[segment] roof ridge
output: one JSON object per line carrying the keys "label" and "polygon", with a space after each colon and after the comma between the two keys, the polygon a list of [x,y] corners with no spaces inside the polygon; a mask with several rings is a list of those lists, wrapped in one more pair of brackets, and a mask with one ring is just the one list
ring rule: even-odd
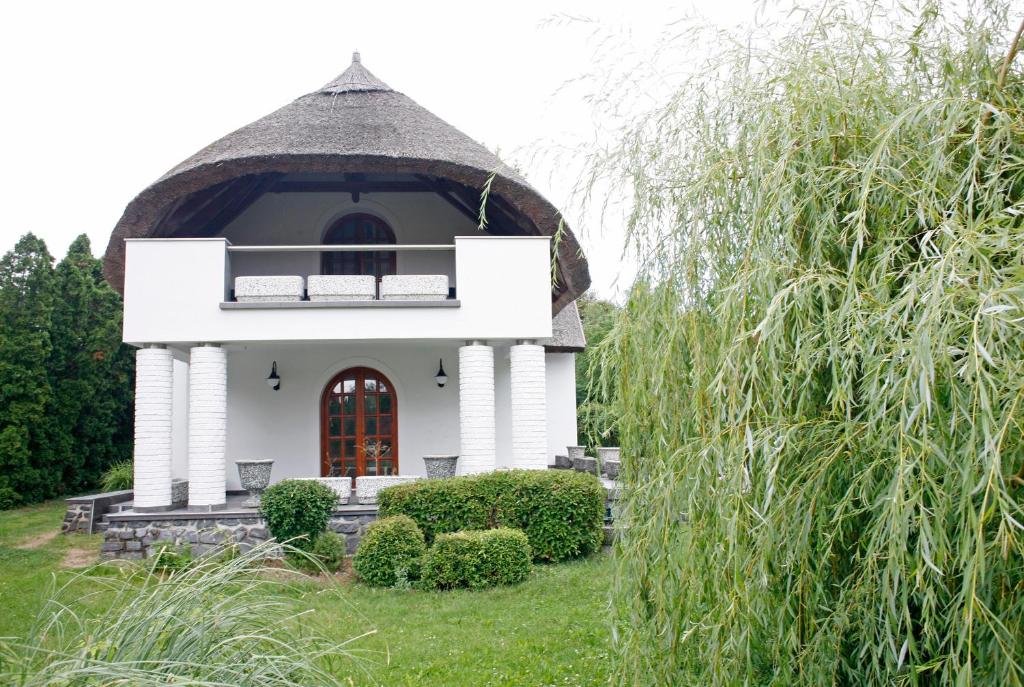
{"label": "roof ridge", "polygon": [[334,94],[350,92],[385,91],[394,91],[387,84],[378,78],[362,65],[360,53],[355,50],[352,57],[352,62],[348,68],[337,77],[320,88],[317,92],[325,94]]}

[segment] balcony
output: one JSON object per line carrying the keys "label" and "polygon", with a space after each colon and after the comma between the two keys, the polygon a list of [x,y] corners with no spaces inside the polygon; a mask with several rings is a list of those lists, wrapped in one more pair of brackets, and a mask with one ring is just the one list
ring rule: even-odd
{"label": "balcony", "polygon": [[[126,245],[124,340],[133,344],[195,342],[404,340],[408,339],[451,340],[549,337],[551,330],[550,238],[477,236],[455,238],[454,245],[326,246],[233,246],[225,239],[128,239]],[[358,278],[324,278],[319,275],[320,253],[338,253],[340,248],[345,252],[396,252],[398,271],[396,278],[362,284]]]}

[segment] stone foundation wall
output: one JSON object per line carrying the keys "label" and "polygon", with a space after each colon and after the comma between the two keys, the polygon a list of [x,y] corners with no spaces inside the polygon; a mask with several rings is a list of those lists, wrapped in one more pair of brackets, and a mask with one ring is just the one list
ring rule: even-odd
{"label": "stone foundation wall", "polygon": [[[161,519],[155,515],[145,519],[137,518],[112,521],[101,546],[101,556],[110,559],[141,559],[149,556],[154,544],[165,543],[176,546],[189,546],[193,555],[201,556],[227,544],[234,543],[244,552],[265,541],[271,536],[262,517],[215,517],[205,513],[201,517],[191,518]],[[329,529],[345,538],[347,553],[353,555],[368,525],[377,518],[375,512],[365,510],[358,513],[335,513],[329,522]]]}
{"label": "stone foundation wall", "polygon": [[92,519],[93,505],[90,501],[85,503],[68,503],[66,513],[62,525],[62,533],[66,534],[75,533],[90,533]]}

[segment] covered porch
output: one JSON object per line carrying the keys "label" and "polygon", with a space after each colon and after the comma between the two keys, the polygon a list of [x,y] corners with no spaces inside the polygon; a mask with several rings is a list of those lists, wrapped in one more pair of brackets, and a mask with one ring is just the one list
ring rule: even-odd
{"label": "covered porch", "polygon": [[[543,469],[576,438],[573,354],[546,350],[541,340],[483,340],[463,341],[405,340],[377,341],[202,343],[190,346],[150,344],[138,349],[137,367],[134,511],[167,513],[178,508],[190,513],[227,510],[240,486],[235,460],[273,459],[272,482],[293,478],[394,475],[426,476],[424,455],[459,455],[460,475],[509,467]],[[175,503],[171,482],[187,479],[187,501]],[[279,381],[276,390],[267,380],[275,366]],[[441,386],[436,378],[440,366],[448,375]]]}

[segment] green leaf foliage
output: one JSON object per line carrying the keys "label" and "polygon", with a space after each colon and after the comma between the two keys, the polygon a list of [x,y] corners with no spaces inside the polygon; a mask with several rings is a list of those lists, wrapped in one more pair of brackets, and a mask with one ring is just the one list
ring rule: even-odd
{"label": "green leaf foliage", "polygon": [[523,531],[528,537],[535,561],[556,561],[587,555],[599,549],[602,542],[606,494],[599,480],[592,475],[570,471],[537,471],[511,470],[439,480],[427,480],[382,490],[378,497],[381,516],[404,514],[412,518],[422,530],[429,544],[441,533],[508,527]]}
{"label": "green leaf foliage", "polygon": [[341,568],[346,552],[346,543],[344,537],[329,530],[321,533],[316,539],[311,552],[326,570],[330,572],[336,572]]}
{"label": "green leaf foliage", "polygon": [[83,234],[72,244],[66,257],[54,268],[44,242],[27,233],[0,262],[0,509],[93,488],[108,465],[131,456],[133,360],[131,349],[121,343],[121,299],[102,278],[99,260],[92,256],[88,240]]}
{"label": "green leaf foliage", "polygon": [[53,395],[47,370],[52,348],[51,332],[55,293],[52,258],[42,240],[27,233],[0,262],[0,508],[8,508],[49,498],[59,493],[49,465],[41,459],[45,440],[46,414]]}
{"label": "green leaf foliage", "polygon": [[337,494],[327,486],[315,480],[284,480],[267,488],[262,495],[260,509],[271,533],[280,542],[287,542],[301,550],[310,551],[320,534],[325,531],[337,500]]}
{"label": "green leaf foliage", "polygon": [[618,446],[619,440],[615,425],[614,411],[599,381],[602,375],[602,364],[608,364],[608,360],[594,353],[612,330],[620,308],[611,302],[599,299],[588,293],[576,300],[588,347],[575,355],[577,416],[580,439],[587,446]]}
{"label": "green leaf foliage", "polygon": [[521,582],[528,578],[532,570],[532,554],[528,538],[522,531],[509,528],[469,531],[438,535],[424,558],[422,574],[422,585],[429,589],[449,589],[462,587],[478,589]]}
{"label": "green leaf foliage", "polygon": [[133,465],[132,461],[121,461],[110,466],[103,474],[101,480],[101,489],[105,492],[119,491],[132,489],[134,480]]}
{"label": "green leaf foliage", "polygon": [[1024,69],[1012,43],[1022,6],[998,1],[966,4],[826,3],[744,36],[677,28],[681,52],[708,41],[714,53],[703,70],[623,130],[620,145],[594,162],[603,183],[634,191],[628,236],[643,265],[624,312],[599,350],[616,374],[605,378],[623,448],[624,495],[614,588],[616,685],[967,685],[991,687],[1024,684],[1024,168]]}
{"label": "green leaf foliage", "polygon": [[426,550],[423,533],[412,518],[401,514],[381,518],[371,524],[366,533],[360,541],[356,554],[353,559],[353,566],[362,581],[372,586],[393,587],[402,579],[418,579],[421,560]]}
{"label": "green leaf foliage", "polygon": [[59,262],[54,272],[55,298],[51,328],[51,354],[47,369],[52,393],[47,415],[45,455],[51,467],[50,476],[60,493],[77,493],[97,485],[104,470],[112,464],[130,458],[133,435],[133,393],[134,349],[121,342],[122,300],[102,276],[101,261],[93,257],[88,237],[80,235],[71,245],[65,258]]}

